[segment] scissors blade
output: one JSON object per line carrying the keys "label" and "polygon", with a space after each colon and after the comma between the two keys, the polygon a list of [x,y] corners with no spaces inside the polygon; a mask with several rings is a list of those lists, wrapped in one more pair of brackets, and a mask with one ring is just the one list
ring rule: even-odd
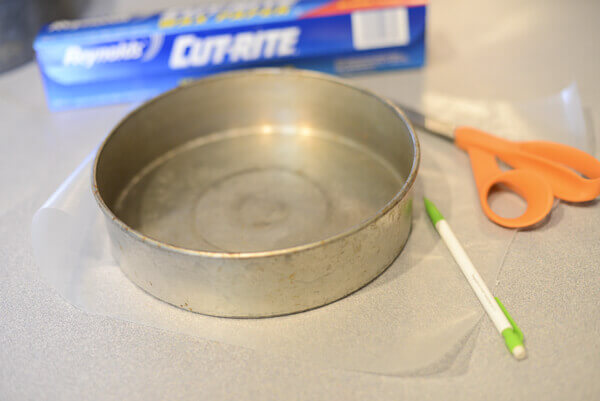
{"label": "scissors blade", "polygon": [[406,115],[413,124],[433,134],[443,137],[447,139],[454,140],[454,131],[455,127],[449,124],[430,118],[419,112],[398,103],[396,104]]}

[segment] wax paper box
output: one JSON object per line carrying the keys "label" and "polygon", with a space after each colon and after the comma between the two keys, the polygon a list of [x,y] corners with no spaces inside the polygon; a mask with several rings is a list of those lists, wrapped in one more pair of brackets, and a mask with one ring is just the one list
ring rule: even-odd
{"label": "wax paper box", "polygon": [[45,86],[49,105],[53,110],[147,99],[187,81],[213,73],[234,69],[273,66],[287,66],[343,74],[423,66],[425,58],[425,23],[426,7],[423,1],[405,0],[280,0],[274,1],[218,3],[183,9],[173,9],[151,15],[123,18],[106,18],[55,22],[43,27],[33,44]]}

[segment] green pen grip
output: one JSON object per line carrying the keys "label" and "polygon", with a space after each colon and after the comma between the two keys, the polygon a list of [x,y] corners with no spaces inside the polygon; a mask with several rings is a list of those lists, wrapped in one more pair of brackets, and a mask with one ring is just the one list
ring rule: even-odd
{"label": "green pen grip", "polygon": [[523,345],[524,335],[499,299],[496,296],[495,299],[504,314],[507,318],[512,327],[506,329],[502,332],[502,336],[504,337],[507,348],[512,352],[515,347],[519,345]]}

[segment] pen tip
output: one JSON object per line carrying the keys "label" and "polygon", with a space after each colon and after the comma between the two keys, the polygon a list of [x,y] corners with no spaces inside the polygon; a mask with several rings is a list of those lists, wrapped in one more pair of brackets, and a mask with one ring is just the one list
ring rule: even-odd
{"label": "pen tip", "polygon": [[514,347],[512,351],[513,356],[518,360],[522,360],[526,358],[527,358],[527,352],[524,346],[522,345],[518,345]]}
{"label": "pen tip", "polygon": [[443,215],[442,215],[434,204],[430,200],[425,197],[423,197],[425,208],[433,224],[436,225],[439,221],[444,219]]}

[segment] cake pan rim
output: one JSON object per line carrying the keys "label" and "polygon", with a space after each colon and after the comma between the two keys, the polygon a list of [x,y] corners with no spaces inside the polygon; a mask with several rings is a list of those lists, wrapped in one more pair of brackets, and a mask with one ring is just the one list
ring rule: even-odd
{"label": "cake pan rim", "polygon": [[[415,183],[420,163],[420,143],[411,122],[400,108],[388,99],[379,95],[374,92],[351,83],[345,80],[331,75],[308,70],[277,68],[258,68],[253,69],[233,71],[212,75],[167,91],[139,105],[120,120],[101,143],[95,155],[92,168],[92,191],[95,199],[102,212],[127,235],[163,251],[167,250],[175,253],[196,256],[224,259],[251,259],[292,254],[327,245],[350,236],[364,229],[392,210],[409,192]],[[99,191],[97,181],[97,175],[99,159],[106,145],[126,121],[143,111],[149,105],[175,93],[182,89],[230,78],[237,75],[262,75],[273,76],[286,74],[323,80],[355,90],[379,101],[382,105],[387,107],[399,117],[407,128],[414,149],[410,171],[401,187],[388,202],[374,213],[359,223],[324,239],[290,247],[263,251],[225,252],[219,252],[186,248],[163,242],[148,236],[131,227],[117,216],[106,204]]]}

